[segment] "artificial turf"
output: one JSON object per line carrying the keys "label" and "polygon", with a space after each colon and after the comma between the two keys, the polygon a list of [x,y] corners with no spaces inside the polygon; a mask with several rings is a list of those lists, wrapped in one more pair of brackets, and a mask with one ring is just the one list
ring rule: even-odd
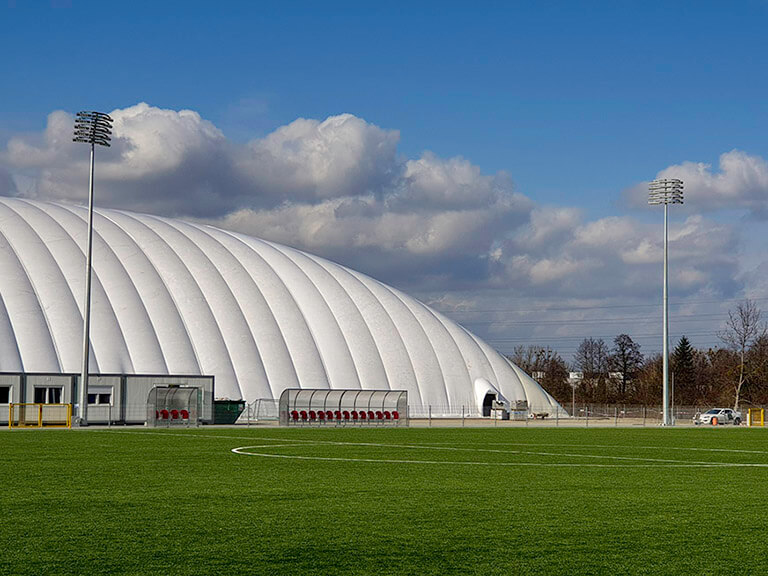
{"label": "artificial turf", "polygon": [[[721,572],[764,573],[768,568],[768,435],[761,429],[357,429],[205,428],[151,432],[144,429],[0,431],[0,574],[464,574],[680,574]],[[302,457],[279,458],[233,454],[231,448],[264,445],[249,452]],[[744,463],[766,466],[719,466]]]}

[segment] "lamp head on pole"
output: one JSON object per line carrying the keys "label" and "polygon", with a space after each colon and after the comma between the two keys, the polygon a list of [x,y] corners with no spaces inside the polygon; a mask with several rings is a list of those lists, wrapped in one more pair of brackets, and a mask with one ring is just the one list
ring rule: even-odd
{"label": "lamp head on pole", "polygon": [[74,130],[73,142],[79,142],[91,144],[97,144],[108,147],[110,146],[113,119],[108,115],[104,113],[92,111],[81,111],[76,114]]}
{"label": "lamp head on pole", "polygon": [[672,204],[683,204],[683,181],[679,179],[657,179],[649,183],[649,205]]}

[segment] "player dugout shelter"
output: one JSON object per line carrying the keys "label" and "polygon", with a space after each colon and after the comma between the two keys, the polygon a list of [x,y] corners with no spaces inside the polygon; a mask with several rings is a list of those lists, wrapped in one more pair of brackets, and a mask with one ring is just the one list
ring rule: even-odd
{"label": "player dugout shelter", "polygon": [[195,386],[159,385],[152,388],[149,393],[147,401],[147,424],[152,426],[191,425],[199,425],[203,399],[202,389]]}
{"label": "player dugout shelter", "polygon": [[400,390],[320,389],[285,389],[281,395],[279,401],[280,424],[284,426],[297,425],[378,425],[407,426],[408,396],[407,391]]}

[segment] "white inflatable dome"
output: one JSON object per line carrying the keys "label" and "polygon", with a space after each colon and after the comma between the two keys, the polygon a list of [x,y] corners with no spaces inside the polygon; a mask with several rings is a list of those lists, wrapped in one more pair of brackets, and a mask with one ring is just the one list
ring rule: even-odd
{"label": "white inflatable dome", "polygon": [[[116,210],[98,209],[94,217],[93,290],[90,369],[92,373],[214,375],[216,397],[247,400],[278,397],[285,388],[403,389],[409,392],[409,402],[460,412],[463,405],[478,413],[487,393],[497,394],[508,401],[525,400],[538,410],[563,410],[536,382],[477,337],[420,302],[369,277],[329,261],[289,247],[203,225]],[[80,372],[82,325],[87,208],[0,197],[0,372]]]}

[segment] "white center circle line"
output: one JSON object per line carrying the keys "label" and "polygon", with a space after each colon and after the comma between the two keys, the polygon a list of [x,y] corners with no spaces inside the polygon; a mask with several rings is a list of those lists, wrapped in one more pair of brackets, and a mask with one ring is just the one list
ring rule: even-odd
{"label": "white center circle line", "polygon": [[[325,461],[379,463],[476,465],[485,466],[537,466],[570,467],[631,468],[665,467],[682,468],[750,467],[765,468],[768,464],[689,461],[596,455],[551,453],[547,452],[511,451],[424,446],[334,442],[318,442],[314,445],[355,446],[371,446],[393,448],[420,449],[430,449],[534,455],[545,456],[584,457],[600,459],[628,460],[642,463],[612,464],[595,463],[533,462],[494,462],[472,461],[439,461],[429,460],[358,458],[279,454],[260,452],[251,452],[250,450],[267,448],[272,449],[290,447],[286,444],[277,446],[273,445],[244,446],[231,449],[234,454],[272,458]],[[309,444],[296,444],[292,447],[309,447]]]}

